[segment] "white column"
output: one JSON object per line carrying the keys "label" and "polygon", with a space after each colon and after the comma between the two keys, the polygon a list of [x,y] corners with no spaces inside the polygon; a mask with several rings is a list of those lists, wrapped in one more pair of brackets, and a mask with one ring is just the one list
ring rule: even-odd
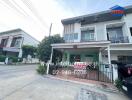
{"label": "white column", "polygon": [[118,66],[115,64],[111,65],[113,66],[113,80],[116,81],[114,80],[118,79]]}
{"label": "white column", "polygon": [[49,67],[52,62],[53,50],[53,49],[52,47],[50,59],[47,65],[47,72],[45,73],[49,74]]}
{"label": "white column", "polygon": [[99,52],[99,62],[102,62],[102,53],[100,49]]}
{"label": "white column", "polygon": [[53,51],[53,47],[51,50],[50,62],[50,65],[52,63]]}
{"label": "white column", "polygon": [[111,60],[110,53],[110,46],[107,47],[108,55],[108,64],[111,64]]}
{"label": "white column", "polygon": [[20,48],[22,48],[24,39],[24,37],[22,37],[20,43]]}
{"label": "white column", "polygon": [[22,58],[22,49],[20,49],[19,52],[18,57],[21,58]]}

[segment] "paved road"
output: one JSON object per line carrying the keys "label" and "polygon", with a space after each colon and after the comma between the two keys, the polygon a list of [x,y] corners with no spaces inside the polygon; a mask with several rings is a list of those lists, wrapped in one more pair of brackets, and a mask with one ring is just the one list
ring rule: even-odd
{"label": "paved road", "polygon": [[[107,99],[110,100],[129,100],[127,97],[122,94],[109,92],[104,91],[96,88],[92,86],[76,84],[74,83],[63,81],[55,79],[49,78],[46,76],[41,76],[36,73],[35,68],[36,70],[36,65],[17,66],[1,66],[0,64],[0,100],[75,100],[78,95],[79,95],[81,90],[84,89],[96,92],[100,94],[106,95]],[[78,99],[81,100],[83,99]],[[91,100],[93,99],[88,99]]]}

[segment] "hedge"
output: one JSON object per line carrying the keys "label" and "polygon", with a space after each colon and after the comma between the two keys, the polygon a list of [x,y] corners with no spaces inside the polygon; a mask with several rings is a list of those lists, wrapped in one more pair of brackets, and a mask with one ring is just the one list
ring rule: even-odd
{"label": "hedge", "polygon": [[0,55],[0,62],[5,62],[5,60],[6,56],[2,55]]}
{"label": "hedge", "polygon": [[[12,60],[12,62],[22,62],[22,58],[15,57],[11,56],[10,58],[9,56],[9,60]],[[6,56],[2,55],[0,55],[0,62],[5,62]]]}

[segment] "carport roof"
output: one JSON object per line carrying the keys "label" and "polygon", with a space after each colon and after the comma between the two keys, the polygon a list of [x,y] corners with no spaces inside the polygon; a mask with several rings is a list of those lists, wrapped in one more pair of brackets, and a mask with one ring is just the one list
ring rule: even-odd
{"label": "carport roof", "polygon": [[80,48],[96,48],[100,47],[98,48],[103,47],[108,47],[108,46],[110,43],[110,41],[96,41],[92,42],[81,42],[67,43],[63,43],[55,44],[51,44],[52,48],[57,49],[70,49],[75,48],[73,49],[77,48],[75,49]]}

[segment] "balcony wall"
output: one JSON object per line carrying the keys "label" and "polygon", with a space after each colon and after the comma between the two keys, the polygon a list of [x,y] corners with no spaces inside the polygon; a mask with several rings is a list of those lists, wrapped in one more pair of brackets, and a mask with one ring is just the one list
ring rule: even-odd
{"label": "balcony wall", "polygon": [[113,37],[109,38],[109,41],[111,41],[111,43],[129,43],[129,39],[128,36],[124,36],[122,37]]}

